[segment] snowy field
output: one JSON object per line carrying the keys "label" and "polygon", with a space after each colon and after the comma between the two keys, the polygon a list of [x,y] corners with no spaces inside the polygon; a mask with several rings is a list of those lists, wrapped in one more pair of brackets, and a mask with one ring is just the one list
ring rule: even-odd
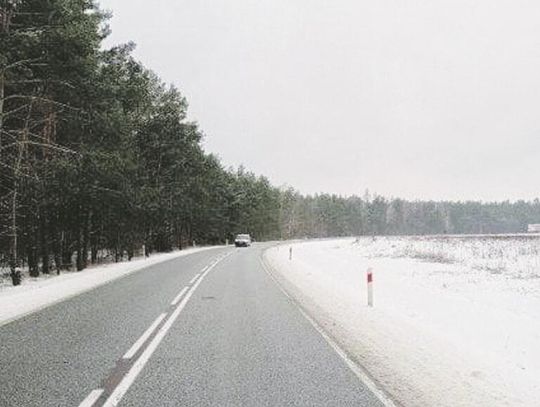
{"label": "snowy field", "polygon": [[155,254],[146,259],[140,258],[129,261],[91,267],[79,272],[67,272],[58,276],[54,274],[41,276],[37,278],[24,278],[21,285],[16,287],[6,284],[0,285],[0,325],[70,297],[81,293],[149,266],[179,257],[191,254],[199,251],[211,249],[216,247],[200,247],[166,253]]}
{"label": "snowy field", "polygon": [[[266,259],[288,291],[299,300],[327,331],[403,406],[540,406],[540,235],[523,236],[477,236],[389,237],[312,241],[293,244],[293,259],[289,260],[289,245],[278,246],[266,252]],[[367,308],[366,271],[371,266],[374,274],[374,308]]]}

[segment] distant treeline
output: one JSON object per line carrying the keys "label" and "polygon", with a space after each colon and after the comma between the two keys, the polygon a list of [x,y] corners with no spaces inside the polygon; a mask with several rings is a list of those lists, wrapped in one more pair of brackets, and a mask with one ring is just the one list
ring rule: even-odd
{"label": "distant treeline", "polygon": [[528,224],[540,222],[540,200],[510,202],[484,203],[471,201],[461,202],[408,201],[400,199],[387,199],[381,196],[345,197],[325,194],[313,196],[302,196],[293,190],[282,192],[282,210],[281,217],[284,221],[281,225],[283,237],[321,237],[363,235],[399,235],[519,233],[526,232]]}
{"label": "distant treeline", "polygon": [[319,237],[363,234],[482,233],[523,231],[527,223],[540,221],[539,201],[498,204],[413,202],[375,198],[343,198],[329,195],[307,196],[272,186],[267,179],[245,171],[225,168],[215,156],[205,153],[201,145],[202,133],[197,124],[186,120],[187,102],[177,89],[166,84],[131,56],[133,45],[129,44],[103,50],[102,43],[107,34],[107,17],[92,0],[6,0],[0,4],[0,266],[8,265],[14,285],[20,282],[20,267],[26,266],[32,276],[73,267],[81,270],[105,251],[117,259],[134,256],[144,244],[148,251],[166,251],[194,243],[209,244],[222,243],[241,232],[249,232],[258,240],[300,237]]}

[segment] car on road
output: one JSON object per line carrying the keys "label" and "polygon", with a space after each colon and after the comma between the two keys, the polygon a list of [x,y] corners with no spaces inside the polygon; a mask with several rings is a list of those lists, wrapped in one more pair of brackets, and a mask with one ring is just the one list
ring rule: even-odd
{"label": "car on road", "polygon": [[249,247],[251,244],[252,240],[249,234],[238,234],[236,237],[234,242],[236,247]]}

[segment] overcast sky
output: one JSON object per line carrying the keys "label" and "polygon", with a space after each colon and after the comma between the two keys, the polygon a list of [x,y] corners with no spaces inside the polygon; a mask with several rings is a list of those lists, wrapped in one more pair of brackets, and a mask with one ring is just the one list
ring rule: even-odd
{"label": "overcast sky", "polygon": [[177,85],[190,102],[190,117],[198,122],[206,135],[204,148],[219,155],[226,166],[244,164],[249,170],[266,175],[276,185],[288,184],[306,193],[332,192],[344,195],[363,194],[366,188],[383,195],[427,199],[480,199],[484,200],[529,199],[540,196],[540,0],[130,0],[100,0],[102,7],[112,11],[110,44],[133,40],[137,45],[135,56],[165,80]]}

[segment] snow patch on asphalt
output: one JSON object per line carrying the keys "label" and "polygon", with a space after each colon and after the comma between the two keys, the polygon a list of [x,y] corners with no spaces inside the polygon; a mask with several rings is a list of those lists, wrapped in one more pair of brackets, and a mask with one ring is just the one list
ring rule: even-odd
{"label": "snow patch on asphalt", "polygon": [[150,266],[166,261],[198,252],[211,249],[216,247],[200,247],[165,253],[156,254],[146,258],[142,258],[126,262],[115,263],[93,267],[77,272],[68,272],[58,276],[54,275],[23,279],[21,286],[0,286],[0,325],[60,301]]}
{"label": "snow patch on asphalt", "polygon": [[[368,238],[305,242],[293,245],[293,259],[289,260],[289,244],[267,250],[265,257],[291,292],[307,309],[374,378],[404,406],[536,406],[540,397],[540,260],[540,239],[536,238],[418,238]],[[367,308],[366,270],[370,266],[374,271],[374,308]]]}

